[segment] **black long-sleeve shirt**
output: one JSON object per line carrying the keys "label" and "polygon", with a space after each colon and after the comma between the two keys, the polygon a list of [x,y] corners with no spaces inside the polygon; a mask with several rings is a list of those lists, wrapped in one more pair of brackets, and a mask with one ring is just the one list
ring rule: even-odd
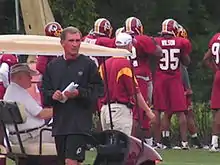
{"label": "black long-sleeve shirt", "polygon": [[[66,60],[62,57],[58,57],[49,63],[43,76],[42,85],[42,89],[44,98],[44,102],[46,106],[53,106],[54,110],[53,119],[53,135],[65,135],[78,132],[86,132],[90,131],[92,124],[92,106],[98,97],[103,95],[104,90],[104,86],[95,63],[88,57],[83,55],[79,55],[75,60]],[[63,91],[71,82],[77,83],[79,86],[77,89],[79,90],[79,94],[76,98],[68,99],[65,103],[61,103],[52,99],[53,93],[57,90]]]}

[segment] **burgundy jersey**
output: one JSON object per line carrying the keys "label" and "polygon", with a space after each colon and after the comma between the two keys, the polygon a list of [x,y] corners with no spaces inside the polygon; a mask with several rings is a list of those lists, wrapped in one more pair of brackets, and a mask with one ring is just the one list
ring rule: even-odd
{"label": "burgundy jersey", "polygon": [[[115,48],[116,47],[115,44],[115,38],[111,39],[107,37],[102,37],[94,35],[88,35],[84,37],[83,37],[82,41],[87,43],[103,46],[111,48]],[[104,57],[98,56],[90,56],[91,59],[95,62],[97,66],[100,66],[102,63],[104,59]]]}
{"label": "burgundy jersey", "polygon": [[46,69],[47,64],[53,59],[57,57],[58,56],[39,56],[38,55],[36,64],[36,68],[41,74],[45,74],[44,73]]}
{"label": "burgundy jersey", "polygon": [[18,63],[18,59],[17,56],[16,56],[12,54],[2,54],[0,58],[0,64],[3,63],[7,63],[9,67],[10,67]]}
{"label": "burgundy jersey", "polygon": [[210,49],[212,54],[212,58],[213,58],[215,63],[218,67],[218,71],[215,74],[214,80],[212,88],[211,101],[211,108],[215,110],[216,110],[220,109],[220,104],[219,100],[220,96],[220,33],[216,33],[212,38],[209,43],[209,49]]}
{"label": "burgundy jersey", "polygon": [[[129,60],[128,60],[124,57],[112,57],[106,60],[106,66],[108,85],[108,89],[110,98],[109,98],[111,102],[119,102],[126,103],[133,102],[133,96],[135,92],[134,89],[134,85],[132,75],[131,66]],[[100,69],[100,73],[103,80],[104,78],[104,69],[103,65],[101,65]],[[105,90],[105,96],[101,99],[102,101],[101,102],[105,104],[107,103],[107,99],[106,92]],[[137,88],[137,81],[135,85]]]}
{"label": "burgundy jersey", "polygon": [[163,37],[158,37],[154,39],[156,40],[156,42],[161,46],[163,54],[163,57],[162,57],[157,61],[156,76],[158,76],[162,74],[166,74],[175,76],[179,77],[181,76],[180,67],[180,60],[182,56],[187,56],[190,54],[192,47],[191,49],[191,44],[189,40],[183,38],[177,37],[171,37],[167,38]]}
{"label": "burgundy jersey", "polygon": [[135,36],[134,37],[134,42],[133,44],[136,50],[136,57],[134,57],[133,62],[133,66],[135,69],[135,74],[139,76],[148,77],[150,80],[152,77],[152,76],[149,63],[149,55],[151,55],[155,52],[156,48],[157,48],[155,43],[152,38],[146,35],[137,35]]}
{"label": "burgundy jersey", "polygon": [[213,58],[215,62],[215,63],[218,67],[220,70],[220,33],[216,33],[218,34],[215,34],[212,38],[209,43],[209,49],[211,50]]}

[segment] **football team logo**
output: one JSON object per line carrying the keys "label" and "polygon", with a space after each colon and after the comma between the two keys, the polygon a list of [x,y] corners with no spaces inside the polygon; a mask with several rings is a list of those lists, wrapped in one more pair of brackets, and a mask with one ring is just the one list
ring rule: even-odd
{"label": "football team logo", "polygon": [[83,74],[82,70],[81,72],[80,70],[78,73],[79,76],[82,76]]}
{"label": "football team logo", "polygon": [[81,153],[82,152],[82,148],[80,147],[79,147],[76,152],[77,155]]}

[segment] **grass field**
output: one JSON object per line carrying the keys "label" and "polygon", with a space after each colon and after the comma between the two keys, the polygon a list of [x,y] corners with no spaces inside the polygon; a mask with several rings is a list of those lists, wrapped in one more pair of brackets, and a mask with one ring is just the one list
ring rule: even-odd
{"label": "grass field", "polygon": [[[211,153],[207,151],[201,150],[193,150],[193,149],[188,151],[180,150],[167,150],[159,151],[163,159],[163,162],[158,165],[220,165],[220,153]],[[87,161],[86,159],[85,164],[92,164],[93,161],[96,154],[95,152],[88,152],[86,158],[87,156]],[[7,165],[14,165],[14,163],[10,161],[9,160]]]}
{"label": "grass field", "polygon": [[163,165],[220,165],[220,153],[211,153],[207,151],[201,150],[191,150],[187,151],[181,150],[168,150],[166,151],[161,151],[160,153],[163,159],[163,163],[160,164]]}
{"label": "grass field", "polygon": [[[159,164],[161,165],[220,165],[220,153],[211,153],[207,151],[203,150],[200,150],[192,149],[188,151],[182,150],[167,150],[159,151],[163,159],[163,162]],[[86,163],[90,163],[93,162],[93,158],[95,155],[94,151],[90,153],[88,153]]]}

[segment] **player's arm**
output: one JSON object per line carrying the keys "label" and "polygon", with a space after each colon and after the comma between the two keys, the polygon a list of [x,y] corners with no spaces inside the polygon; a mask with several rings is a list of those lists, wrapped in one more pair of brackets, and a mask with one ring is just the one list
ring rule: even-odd
{"label": "player's arm", "polygon": [[111,48],[115,48],[116,47],[115,42],[115,38],[100,37],[97,39],[97,45],[103,46]]}
{"label": "player's arm", "polygon": [[190,80],[189,79],[189,75],[186,67],[182,65],[180,66],[182,77],[183,82],[184,86],[188,89],[191,89]]}
{"label": "player's arm", "polygon": [[154,38],[152,36],[151,40],[152,39],[153,44],[155,44],[155,48],[156,46],[154,53],[153,54],[158,57],[163,57],[162,49],[158,44]]}
{"label": "player's arm", "polygon": [[145,111],[147,116],[148,116],[152,121],[154,117],[155,117],[152,111],[144,99],[143,96],[140,91],[137,93],[137,103],[138,107],[139,107]]}
{"label": "player's arm", "polygon": [[182,55],[180,59],[182,64],[186,66],[188,66],[189,65],[191,61],[189,55],[184,55],[183,57]]}
{"label": "player's arm", "polygon": [[218,69],[218,68],[214,61],[214,59],[212,57],[212,53],[210,49],[208,49],[208,50],[205,54],[203,60],[203,64],[214,71],[215,73]]}
{"label": "player's arm", "polygon": [[217,51],[212,52],[212,48],[214,43],[215,43],[216,39],[218,39],[219,35],[220,34],[217,34],[213,36],[210,41],[208,45],[208,49],[209,48],[207,52],[205,54],[203,58],[203,64],[215,72],[218,70],[218,66],[216,65],[215,60],[213,57],[213,55],[218,55],[219,53],[219,49],[214,49]]}
{"label": "player's arm", "polygon": [[158,45],[154,38],[148,36],[142,35],[140,36],[138,36],[136,42],[137,47],[140,47],[143,51],[144,54],[148,54],[148,55],[150,54],[158,57],[162,57],[163,56],[161,47]]}
{"label": "player's arm", "polygon": [[[152,111],[145,101],[142,94],[141,93],[139,88],[138,85],[136,78],[132,75],[132,71],[131,68],[127,67],[126,68],[122,68],[119,72],[120,77],[119,78],[118,75],[116,80],[119,81],[123,81],[126,89],[129,95],[130,96],[134,98],[136,97],[137,99],[137,103],[138,107],[139,107],[145,111],[148,117],[152,120],[154,119],[154,115]],[[120,80],[118,79],[120,78]]]}
{"label": "player's arm", "polygon": [[183,44],[182,51],[183,51],[180,57],[180,60],[183,65],[188,66],[190,63],[191,62],[189,54],[190,54],[192,50],[192,46],[189,40],[187,39],[182,39],[182,46]]}

